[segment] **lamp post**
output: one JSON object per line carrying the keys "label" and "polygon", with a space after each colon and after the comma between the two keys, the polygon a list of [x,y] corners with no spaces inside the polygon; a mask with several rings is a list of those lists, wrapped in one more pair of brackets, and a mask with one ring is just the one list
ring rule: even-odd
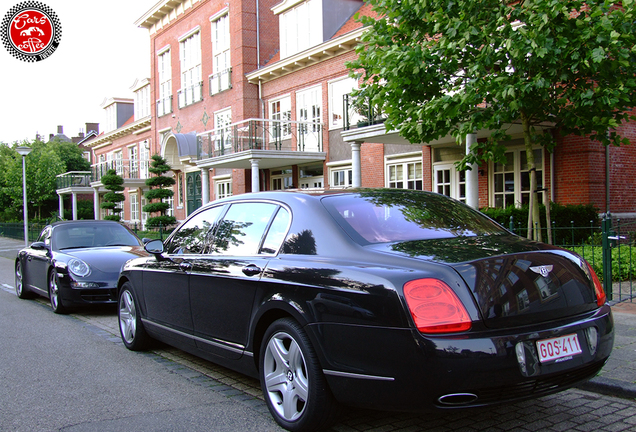
{"label": "lamp post", "polygon": [[23,185],[23,195],[24,227],[24,231],[25,247],[29,246],[28,245],[28,219],[27,198],[26,179],[25,160],[26,156],[33,150],[29,147],[21,146],[16,148],[17,152],[22,156],[22,163]]}

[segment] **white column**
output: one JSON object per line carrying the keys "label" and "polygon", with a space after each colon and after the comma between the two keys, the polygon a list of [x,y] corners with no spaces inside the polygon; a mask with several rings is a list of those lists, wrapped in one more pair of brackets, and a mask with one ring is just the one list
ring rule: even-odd
{"label": "white column", "polygon": [[362,143],[358,142],[351,143],[352,155],[352,186],[355,188],[361,188],[361,156],[360,154],[361,144]]}
{"label": "white column", "polygon": [[[472,169],[466,171],[466,204],[475,209],[478,209],[479,205],[479,188],[478,165],[476,164],[469,165]],[[476,134],[466,134],[466,154],[470,153],[471,146],[476,143],[477,139]]]}
{"label": "white column", "polygon": [[63,198],[63,194],[58,194],[59,210],[59,218],[62,219],[64,218],[64,211]]}
{"label": "white column", "polygon": [[209,176],[209,168],[201,168],[202,188],[202,205],[209,203],[210,199]]}
{"label": "white column", "polygon": [[72,214],[73,220],[77,220],[77,194],[74,192],[72,192]]}
{"label": "white column", "polygon": [[99,205],[99,196],[98,189],[96,188],[94,188],[94,218],[95,220],[99,220],[100,218]]}
{"label": "white column", "polygon": [[252,192],[258,192],[260,191],[259,180],[259,164],[260,160],[258,159],[252,159],[250,160],[251,166],[251,178]]}

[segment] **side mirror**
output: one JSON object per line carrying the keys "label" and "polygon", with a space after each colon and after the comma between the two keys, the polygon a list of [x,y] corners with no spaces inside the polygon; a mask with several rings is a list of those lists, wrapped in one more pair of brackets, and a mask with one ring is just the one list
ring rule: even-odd
{"label": "side mirror", "polygon": [[44,250],[48,249],[47,245],[43,242],[33,242],[30,247],[33,249],[40,250]]}
{"label": "side mirror", "polygon": [[158,239],[155,239],[150,241],[146,243],[144,247],[146,251],[154,255],[159,255],[163,253],[164,251],[164,246],[162,241]]}

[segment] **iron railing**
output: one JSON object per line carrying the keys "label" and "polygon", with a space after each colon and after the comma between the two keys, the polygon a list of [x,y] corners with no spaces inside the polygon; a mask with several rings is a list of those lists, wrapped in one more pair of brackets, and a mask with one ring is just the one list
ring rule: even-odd
{"label": "iron railing", "polygon": [[314,152],[321,152],[323,147],[322,137],[323,125],[318,122],[303,122],[287,120],[255,119],[250,119],[214,129],[197,135],[197,159],[200,160],[253,150],[293,151]]}

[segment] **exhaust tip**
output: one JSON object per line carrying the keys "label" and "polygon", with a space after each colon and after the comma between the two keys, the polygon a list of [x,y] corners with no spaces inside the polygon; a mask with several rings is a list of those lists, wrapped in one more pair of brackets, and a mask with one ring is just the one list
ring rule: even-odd
{"label": "exhaust tip", "polygon": [[478,399],[477,395],[469,393],[456,393],[454,394],[450,394],[442,396],[438,399],[438,402],[443,405],[450,406],[458,406],[470,404],[474,402]]}

